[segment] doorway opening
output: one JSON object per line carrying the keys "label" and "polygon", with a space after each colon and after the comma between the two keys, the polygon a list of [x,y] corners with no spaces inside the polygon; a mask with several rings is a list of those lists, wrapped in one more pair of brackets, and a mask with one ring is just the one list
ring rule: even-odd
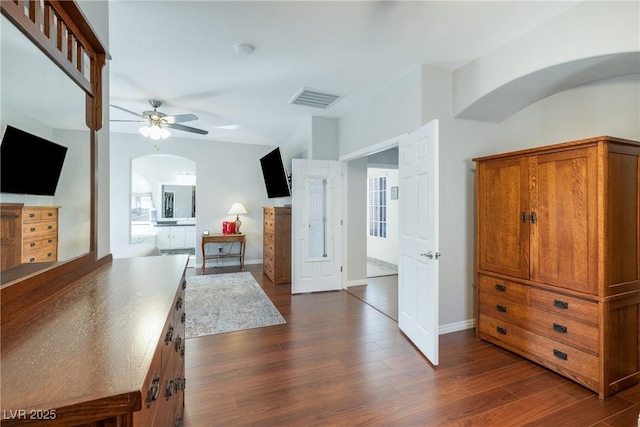
{"label": "doorway opening", "polygon": [[398,245],[399,223],[399,186],[398,163],[398,147],[394,147],[367,156],[366,193],[366,230],[367,236],[366,255],[366,283],[361,285],[349,286],[346,291],[394,320],[398,321]]}
{"label": "doorway opening", "polygon": [[176,254],[189,254],[189,266],[195,265],[196,231],[196,162],[182,157],[167,155],[149,155],[132,159],[131,205],[130,210],[130,243],[155,245],[161,254],[167,255]]}

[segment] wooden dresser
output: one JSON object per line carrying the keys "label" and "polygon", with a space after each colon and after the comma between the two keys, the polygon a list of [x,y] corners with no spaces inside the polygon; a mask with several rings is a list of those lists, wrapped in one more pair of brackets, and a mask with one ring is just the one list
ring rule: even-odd
{"label": "wooden dresser", "polygon": [[93,271],[70,285],[65,290],[2,325],[2,425],[121,426],[181,426],[184,402],[185,310],[184,305],[185,273],[188,255],[124,259],[118,259]]}
{"label": "wooden dresser", "polygon": [[291,283],[291,207],[264,207],[263,240],[263,270],[265,275],[275,284]]}
{"label": "wooden dresser", "polygon": [[22,210],[22,263],[45,262],[52,262],[57,260],[58,238],[58,206],[25,206]]}
{"label": "wooden dresser", "polygon": [[57,261],[58,239],[58,206],[25,206],[20,203],[2,203],[1,207],[2,225],[2,271],[23,263],[53,262]]}
{"label": "wooden dresser", "polygon": [[549,368],[598,393],[602,399],[640,381],[640,143],[611,137],[599,137],[475,159],[477,163],[476,204],[477,336],[512,351]]}

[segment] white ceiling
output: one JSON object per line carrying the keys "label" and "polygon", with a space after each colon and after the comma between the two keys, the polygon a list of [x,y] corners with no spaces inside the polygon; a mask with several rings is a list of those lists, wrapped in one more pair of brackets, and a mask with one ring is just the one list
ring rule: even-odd
{"label": "white ceiling", "polygon": [[[246,143],[277,145],[293,140],[308,131],[310,116],[339,117],[349,112],[402,75],[424,63],[455,69],[536,27],[574,6],[578,2],[502,1],[332,1],[146,1],[111,0],[109,4],[110,94],[110,103],[138,112],[150,109],[148,99],[158,99],[166,102],[160,111],[169,114],[194,113],[200,119],[184,124],[210,131],[206,137],[175,131],[175,136]],[[288,104],[302,86],[345,95],[327,110]],[[137,132],[138,123],[110,123],[113,132]],[[256,50],[248,57],[237,54],[234,48],[237,43],[252,43]],[[111,119],[136,119],[130,114],[111,108]],[[236,131],[217,128],[226,125],[240,125]]]}

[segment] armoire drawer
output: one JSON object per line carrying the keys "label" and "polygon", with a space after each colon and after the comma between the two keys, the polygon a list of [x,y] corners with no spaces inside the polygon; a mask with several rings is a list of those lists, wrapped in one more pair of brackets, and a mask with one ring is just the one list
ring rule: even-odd
{"label": "armoire drawer", "polygon": [[580,321],[594,325],[598,325],[598,306],[597,302],[572,297],[550,291],[535,288],[531,288],[530,293],[530,301],[531,305],[551,313],[555,313],[562,316],[569,316],[580,320]]}
{"label": "armoire drawer", "polygon": [[498,297],[504,298],[508,300],[525,304],[528,302],[529,292],[529,286],[524,285],[498,278],[481,274],[478,275],[478,290],[481,292]]}
{"label": "armoire drawer", "polygon": [[577,320],[554,313],[548,313],[531,306],[518,303],[486,294],[480,293],[478,302],[480,309],[480,313],[511,324],[582,350],[587,351],[595,355],[599,353],[599,338],[597,326],[581,322]]}
{"label": "armoire drawer", "polygon": [[480,338],[490,341],[531,359],[560,373],[574,380],[595,391],[599,390],[599,360],[597,356],[516,326],[507,322],[480,313],[479,318],[479,326]]}
{"label": "armoire drawer", "polygon": [[23,210],[23,223],[43,221],[52,220],[57,220],[57,208],[53,208],[37,209],[25,207]]}

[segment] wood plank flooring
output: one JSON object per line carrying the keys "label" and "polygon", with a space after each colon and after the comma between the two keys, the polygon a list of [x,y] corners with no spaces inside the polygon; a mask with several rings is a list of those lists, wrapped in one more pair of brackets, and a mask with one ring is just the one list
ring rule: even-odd
{"label": "wood plank flooring", "polygon": [[[339,291],[291,296],[288,284],[275,286],[262,274],[262,265],[250,265],[245,269],[253,274],[286,320],[287,324],[189,339],[186,343],[186,374],[187,382],[184,426],[188,427],[211,426],[491,426],[563,426],[636,427],[640,405],[640,386],[636,386],[601,402],[594,393],[518,356],[475,338],[472,329],[440,336],[440,365],[434,368],[398,330],[396,322],[346,292]],[[207,268],[206,273],[239,271],[232,268]],[[199,270],[188,269],[189,274],[198,274]]]}

